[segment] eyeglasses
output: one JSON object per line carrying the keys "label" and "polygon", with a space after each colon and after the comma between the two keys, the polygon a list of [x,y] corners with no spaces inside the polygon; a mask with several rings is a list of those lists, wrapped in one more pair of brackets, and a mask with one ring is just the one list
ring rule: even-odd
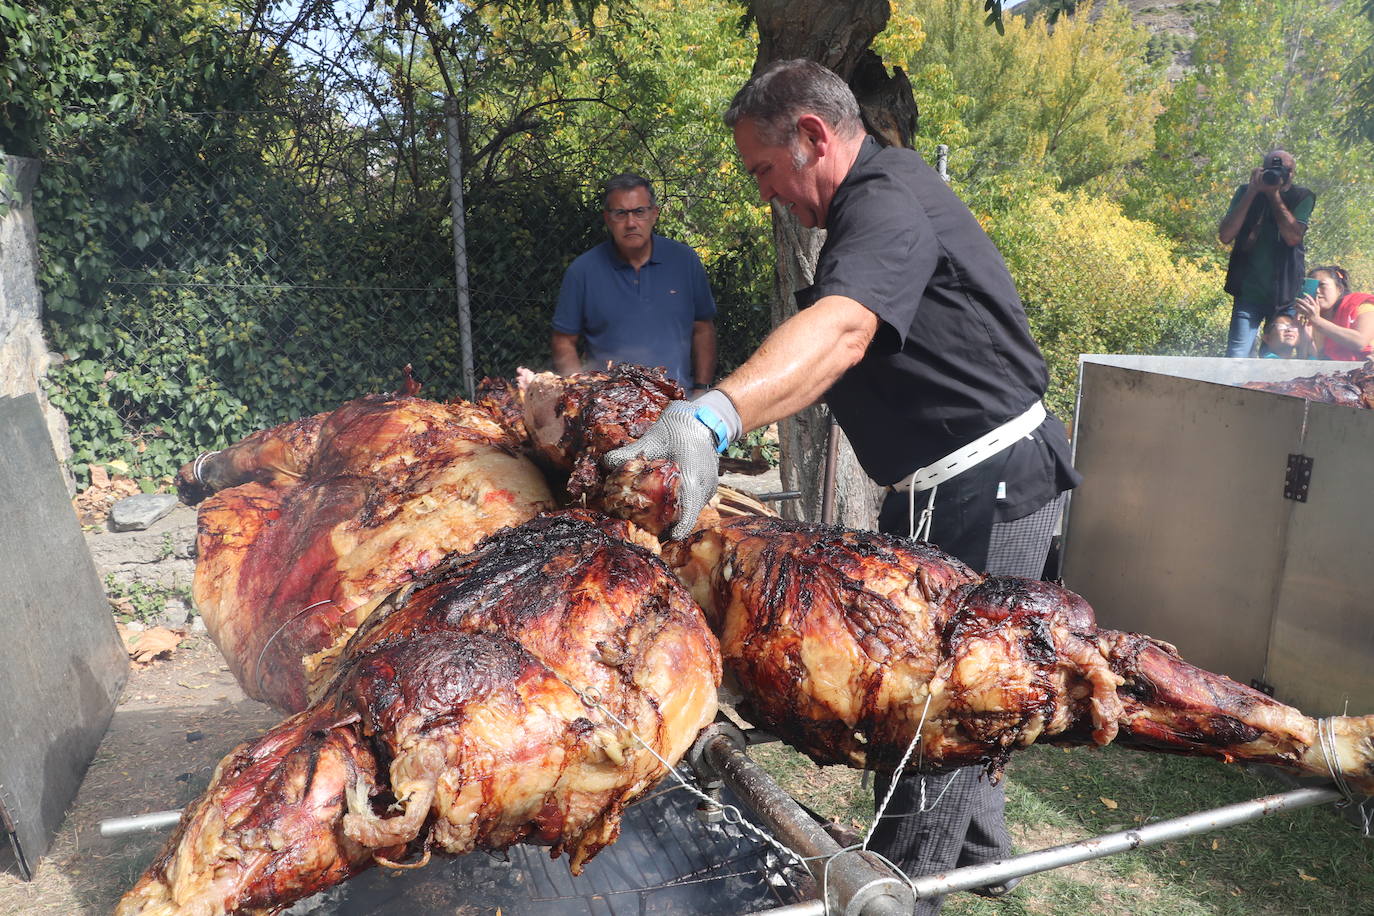
{"label": "eyeglasses", "polygon": [[632,216],[638,220],[644,218],[657,208],[653,206],[643,206],[630,209],[617,208],[615,209],[608,209],[605,211],[611,220],[618,222],[624,221],[628,216]]}

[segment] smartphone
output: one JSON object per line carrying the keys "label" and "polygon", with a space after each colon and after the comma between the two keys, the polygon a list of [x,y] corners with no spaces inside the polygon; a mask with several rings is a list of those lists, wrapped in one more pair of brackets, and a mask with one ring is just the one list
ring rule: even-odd
{"label": "smartphone", "polygon": [[1315,278],[1304,278],[1302,289],[1302,294],[1315,297],[1318,291],[1319,285],[1319,281]]}

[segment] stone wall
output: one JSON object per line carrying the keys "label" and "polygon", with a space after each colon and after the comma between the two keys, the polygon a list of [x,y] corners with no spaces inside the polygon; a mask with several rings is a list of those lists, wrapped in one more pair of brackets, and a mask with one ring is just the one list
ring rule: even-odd
{"label": "stone wall", "polygon": [[36,159],[6,156],[3,161],[8,180],[0,182],[0,200],[6,212],[0,218],[0,396],[15,396],[37,392],[55,452],[61,463],[70,493],[75,486],[66,464],[71,455],[65,416],[50,405],[40,383],[53,360],[45,341],[41,328],[42,299],[38,284],[37,230],[32,207],[33,192],[38,180],[40,164]]}

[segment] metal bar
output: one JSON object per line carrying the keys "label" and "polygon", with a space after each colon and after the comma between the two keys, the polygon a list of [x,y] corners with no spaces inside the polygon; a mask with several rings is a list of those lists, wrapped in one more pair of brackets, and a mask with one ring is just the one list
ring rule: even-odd
{"label": "metal bar", "polygon": [[805,864],[836,905],[830,912],[847,916],[895,916],[912,913],[916,902],[909,885],[870,853],[844,849],[726,734],[718,734],[706,739],[702,755],[728,787],[738,795],[779,840],[806,860]]}
{"label": "metal bar", "polygon": [[757,911],[750,916],[826,916],[824,903],[818,899],[796,903],[761,911]]}
{"label": "metal bar", "polygon": [[18,836],[17,827],[6,805],[7,796],[2,786],[0,786],[0,830],[7,838],[21,877],[26,881],[32,880],[33,874],[26,857]]}
{"label": "metal bar", "polygon": [[1301,788],[1225,806],[1078,842],[1041,850],[986,864],[971,866],[913,879],[916,896],[922,899],[977,887],[1002,883],[1006,880],[1153,845],[1169,840],[1201,833],[1258,819],[1264,816],[1342,800],[1344,796],[1335,788]]}
{"label": "metal bar", "polygon": [[757,494],[753,497],[761,502],[767,502],[800,499],[802,495],[801,491],[792,490],[790,491],[785,491]]}
{"label": "metal bar", "polygon": [[467,256],[461,156],[457,100],[451,96],[445,100],[446,148],[448,160],[455,273],[464,391],[466,398],[475,397],[475,382],[471,325],[470,296]]}
{"label": "metal bar", "polygon": [[822,491],[821,524],[833,525],[835,516],[836,486],[839,440],[839,427],[832,415],[829,426],[826,458]]}
{"label": "metal bar", "polygon": [[100,821],[98,825],[99,834],[103,837],[111,837],[166,828],[177,823],[181,816],[181,810],[165,810],[145,814],[112,818]]}

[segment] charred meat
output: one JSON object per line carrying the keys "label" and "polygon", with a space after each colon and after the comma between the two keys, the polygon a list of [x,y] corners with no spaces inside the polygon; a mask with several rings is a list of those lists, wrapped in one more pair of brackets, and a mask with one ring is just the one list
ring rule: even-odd
{"label": "charred meat", "polygon": [[617,836],[622,809],[666,773],[661,758],[675,763],[715,713],[720,664],[717,642],[685,589],[651,551],[632,543],[626,523],[575,511],[546,516],[490,537],[468,556],[454,556],[381,606],[348,642],[327,691],[308,709],[232,752],[220,765],[206,794],[187,810],[174,836],[118,907],[117,916],[275,912],[378,861],[425,856],[432,847],[455,854],[531,841],[569,855],[573,873]]}
{"label": "charred meat", "polygon": [[1369,361],[1349,371],[1319,374],[1276,382],[1247,382],[1243,387],[1300,397],[1313,401],[1367,409],[1374,408],[1374,361]]}
{"label": "charred meat", "polygon": [[1360,791],[1374,794],[1374,716],[1329,719],[1331,757],[1322,749],[1317,722],[1257,691],[1188,664],[1170,646],[1144,636],[1098,628],[1085,600],[1051,583],[1007,577],[984,577],[932,547],[884,535],[760,518],[739,517],[665,547],[665,557],[693,591],[719,636],[724,663],[762,723],[817,761],[891,770],[919,732],[914,761],[926,770],[981,763],[996,771],[1013,749],[1040,739],[1074,743],[1117,743],[1170,752],[1267,763],[1325,777],[1334,766]]}
{"label": "charred meat", "polygon": [[217,490],[200,504],[194,597],[209,630],[248,694],[292,712],[306,707],[310,695],[328,679],[331,658],[380,599],[438,563],[449,551],[471,549],[485,534],[526,521],[553,504],[553,496],[542,475],[486,411],[466,403],[443,404],[410,396],[369,396],[344,404],[336,410],[260,432],[217,454],[187,465],[178,476],[186,499]]}

